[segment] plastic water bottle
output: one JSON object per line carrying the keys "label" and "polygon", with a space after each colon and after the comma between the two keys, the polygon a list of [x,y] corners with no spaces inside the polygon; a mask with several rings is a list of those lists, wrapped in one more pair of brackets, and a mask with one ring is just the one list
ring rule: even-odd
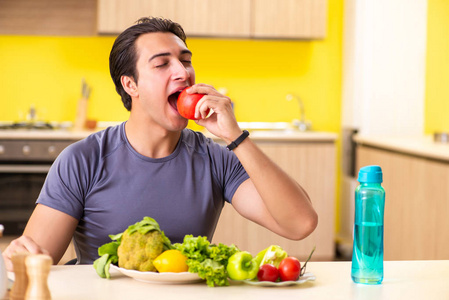
{"label": "plastic water bottle", "polygon": [[354,282],[366,284],[380,284],[383,279],[383,251],[384,219],[385,191],[381,185],[382,181],[382,171],[380,166],[367,166],[360,169],[358,179],[360,185],[356,188],[355,195],[354,239],[353,244],[352,267],[351,275]]}

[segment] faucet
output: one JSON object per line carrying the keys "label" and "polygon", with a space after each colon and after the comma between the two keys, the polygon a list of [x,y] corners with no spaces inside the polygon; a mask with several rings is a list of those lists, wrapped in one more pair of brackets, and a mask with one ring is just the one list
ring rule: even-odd
{"label": "faucet", "polygon": [[300,116],[300,120],[294,119],[292,122],[294,126],[295,127],[299,129],[299,131],[306,131],[311,129],[311,123],[305,119],[305,112],[304,105],[301,99],[297,96],[291,93],[290,93],[286,95],[286,99],[287,101],[291,101],[295,99],[297,100],[299,107]]}

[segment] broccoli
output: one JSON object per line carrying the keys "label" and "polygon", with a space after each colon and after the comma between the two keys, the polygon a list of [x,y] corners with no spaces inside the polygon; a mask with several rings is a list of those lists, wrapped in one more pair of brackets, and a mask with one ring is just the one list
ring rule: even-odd
{"label": "broccoli", "polygon": [[126,229],[122,237],[121,243],[117,251],[119,257],[118,262],[119,267],[141,271],[157,271],[153,264],[153,260],[164,251],[163,238],[161,232],[154,230],[143,234],[137,231],[130,233]]}

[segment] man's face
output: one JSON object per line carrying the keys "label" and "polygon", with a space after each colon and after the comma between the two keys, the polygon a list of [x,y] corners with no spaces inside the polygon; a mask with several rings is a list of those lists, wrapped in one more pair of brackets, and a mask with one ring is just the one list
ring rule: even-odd
{"label": "man's face", "polygon": [[179,131],[186,127],[188,121],[179,115],[177,111],[176,104],[177,96],[182,89],[195,83],[195,73],[191,62],[192,54],[187,48],[183,41],[173,34],[157,32],[144,34],[139,37],[136,42],[137,61],[136,66],[138,77],[137,87],[138,97],[133,97],[132,109],[132,113],[137,109],[139,115],[143,116],[144,120],[159,126],[168,131]]}

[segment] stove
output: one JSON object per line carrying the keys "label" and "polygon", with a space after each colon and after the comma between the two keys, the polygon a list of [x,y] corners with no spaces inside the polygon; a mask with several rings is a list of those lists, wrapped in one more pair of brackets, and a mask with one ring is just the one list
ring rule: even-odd
{"label": "stove", "polygon": [[[4,235],[18,235],[22,234],[24,228],[35,206],[36,201],[44,182],[48,172],[53,162],[62,150],[76,141],[72,139],[30,138],[4,137],[9,135],[0,136],[0,223],[5,226]],[[56,128],[48,123],[35,123],[23,123],[1,124],[0,128],[5,131],[16,130],[45,130],[50,131]]]}
{"label": "stove", "polygon": [[56,128],[51,124],[47,122],[15,122],[13,123],[8,123],[0,124],[0,130],[8,130],[27,129],[51,130]]}

